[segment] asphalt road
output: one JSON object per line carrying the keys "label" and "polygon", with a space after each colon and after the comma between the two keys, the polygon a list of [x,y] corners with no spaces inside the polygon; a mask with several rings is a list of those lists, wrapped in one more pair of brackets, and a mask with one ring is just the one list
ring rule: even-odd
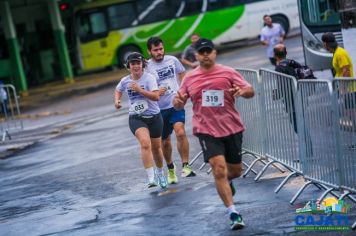
{"label": "asphalt road", "polygon": [[[199,175],[193,178],[179,178],[180,182],[163,191],[158,188],[147,190],[145,186],[145,173],[141,163],[139,146],[128,128],[127,108],[117,112],[112,105],[113,87],[89,94],[75,96],[32,111],[33,114],[44,112],[55,114],[25,121],[26,127],[38,127],[42,126],[65,127],[60,133],[6,159],[0,161],[0,235],[266,235],[270,234],[311,235],[335,235],[335,232],[303,232],[295,231],[295,209],[302,206],[307,201],[319,197],[322,192],[314,187],[309,187],[293,207],[289,201],[303,183],[303,179],[299,177],[292,180],[276,195],[273,191],[287,173],[282,174],[271,167],[258,183],[253,181],[254,175],[250,174],[245,178],[236,179],[237,193],[234,199],[237,207],[244,217],[247,226],[242,230],[237,232],[230,231],[226,211],[216,192],[212,177],[206,173],[208,167],[204,167],[201,171],[197,170],[202,163],[201,159],[193,165]],[[232,66],[257,69],[261,67],[271,68],[266,59],[264,48],[260,46],[226,50],[219,55],[219,62]],[[191,132],[191,106],[187,106],[187,127],[190,144],[190,154],[192,158],[200,149],[198,142]],[[300,38],[296,37],[286,40],[290,56],[298,60],[302,58]],[[356,212],[354,208],[349,215],[350,222],[356,221]],[[180,172],[180,163],[178,155],[174,150],[174,159]],[[246,156],[244,160],[249,163],[253,160]],[[353,235],[350,230],[342,235]],[[258,164],[256,170],[262,169]]]}

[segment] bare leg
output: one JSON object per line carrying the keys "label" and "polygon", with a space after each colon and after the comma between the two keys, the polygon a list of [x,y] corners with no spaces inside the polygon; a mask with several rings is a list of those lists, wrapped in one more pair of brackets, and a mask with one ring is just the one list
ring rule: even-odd
{"label": "bare leg", "polygon": [[154,166],[153,157],[151,149],[151,142],[148,129],[143,127],[136,130],[135,135],[139,142],[141,147],[141,157],[143,164],[143,165],[145,168],[146,169]]}
{"label": "bare leg", "polygon": [[184,123],[180,122],[176,122],[173,127],[176,135],[177,143],[177,148],[181,158],[183,164],[184,163],[188,163],[189,161],[189,143],[186,134],[184,126]]}
{"label": "bare leg", "polygon": [[241,176],[242,172],[242,163],[238,164],[232,164],[226,163],[228,172],[228,180],[230,181]]}
{"label": "bare leg", "polygon": [[210,158],[209,161],[210,165],[211,165],[217,191],[225,206],[228,207],[232,205],[233,205],[233,201],[231,189],[229,185],[228,176],[228,171],[224,156],[220,155]]}
{"label": "bare leg", "polygon": [[158,168],[162,168],[163,166],[163,154],[161,144],[162,143],[161,138],[151,138],[152,152],[155,163]]}
{"label": "bare leg", "polygon": [[163,155],[165,160],[167,164],[171,164],[173,162],[172,155],[172,147],[170,135],[169,137],[163,140],[162,141],[162,145]]}

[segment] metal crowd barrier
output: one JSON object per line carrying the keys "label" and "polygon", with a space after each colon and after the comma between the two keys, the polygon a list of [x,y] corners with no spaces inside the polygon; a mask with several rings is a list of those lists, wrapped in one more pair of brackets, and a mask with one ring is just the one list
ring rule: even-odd
{"label": "metal crowd barrier", "polygon": [[23,123],[21,119],[20,118],[20,111],[19,107],[17,94],[16,93],[15,86],[7,84],[9,85],[0,85],[0,105],[1,109],[0,116],[0,127],[2,134],[2,141],[5,141],[6,137],[11,138],[10,132],[13,131],[18,130],[22,130],[23,128]]}
{"label": "metal crowd barrier", "polygon": [[295,201],[306,187],[311,184],[326,190],[319,199],[323,199],[328,193],[333,193],[332,191],[339,188],[340,184],[340,167],[338,161],[337,149],[339,145],[337,138],[337,124],[332,121],[337,120],[337,109],[333,101],[333,93],[330,81],[318,79],[319,80],[302,80],[298,82],[298,95],[300,99],[301,110],[300,111],[303,115],[303,129],[300,133],[300,144],[302,155],[302,170],[304,178],[307,180],[304,184],[291,200],[291,205]]}
{"label": "metal crowd barrier", "polygon": [[347,196],[356,203],[356,199],[349,195],[351,193],[356,194],[356,77],[352,80],[343,78],[333,80],[333,85],[334,91],[339,91],[334,93],[334,101],[339,103],[337,114],[339,115],[335,123],[338,125],[337,129],[338,133],[337,137],[338,147],[337,153],[339,156],[339,164],[342,175],[340,177],[341,187],[345,192],[340,198]]}
{"label": "metal crowd barrier", "polygon": [[[244,132],[243,137],[243,142],[242,146],[243,150],[243,155],[251,156],[256,159],[249,165],[243,161],[243,163],[247,168],[242,177],[246,177],[250,171],[257,175],[257,172],[253,168],[256,163],[259,162],[266,166],[267,162],[265,155],[265,147],[266,143],[264,142],[265,132],[265,125],[262,121],[261,116],[263,116],[261,109],[262,106],[260,97],[261,95],[261,81],[257,71],[248,69],[236,68],[237,71],[243,76],[246,81],[250,83],[255,90],[255,97],[252,99],[237,99],[237,109],[248,132]],[[278,169],[283,172],[278,166],[274,166]]]}
{"label": "metal crowd barrier", "polygon": [[[301,146],[305,153],[305,157],[302,170],[304,177],[307,181],[296,194],[291,201],[292,204],[300,194],[308,185],[313,184],[325,190],[319,199],[322,200],[329,193],[341,199],[348,197],[356,203],[356,199],[352,194],[356,194],[356,130],[355,126],[356,122],[356,79],[336,79],[332,82],[321,80],[314,81],[304,80],[299,82],[299,95],[302,100],[302,109],[304,113],[304,123],[312,135],[311,138],[312,147],[308,156],[308,146],[306,142],[301,142]],[[335,191],[342,191],[343,193],[339,196]]]}
{"label": "metal crowd barrier", "polygon": [[270,160],[264,168],[259,173],[255,178],[256,182],[263,174],[271,164],[278,163],[291,171],[291,172],[274,191],[277,193],[289,179],[293,176],[302,174],[301,167],[301,160],[299,149],[299,145],[298,134],[301,127],[300,123],[302,118],[297,111],[298,107],[298,102],[296,98],[297,86],[296,78],[267,69],[260,69],[260,75],[262,79],[261,100],[261,110],[262,114],[261,118],[264,120],[266,131],[265,140],[266,144],[265,153],[266,157]]}

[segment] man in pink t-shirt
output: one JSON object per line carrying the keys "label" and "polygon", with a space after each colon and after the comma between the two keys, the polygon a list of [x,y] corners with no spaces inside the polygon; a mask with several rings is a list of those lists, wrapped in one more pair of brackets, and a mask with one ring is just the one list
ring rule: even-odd
{"label": "man in pink t-shirt", "polygon": [[233,203],[233,196],[235,189],[231,181],[241,175],[242,171],[241,149],[242,141],[242,133],[245,129],[241,120],[238,112],[235,107],[235,98],[238,97],[250,98],[254,96],[254,90],[250,84],[244,80],[242,76],[232,68],[215,63],[217,53],[211,40],[202,38],[196,44],[196,57],[199,62],[200,66],[189,72],[185,77],[178,92],[173,101],[175,109],[182,109],[189,97],[193,104],[193,132],[199,139],[203,152],[205,161],[210,163],[214,175],[217,192],[227,208],[231,222],[230,225],[233,230],[242,228],[244,224],[241,216],[236,209]]}

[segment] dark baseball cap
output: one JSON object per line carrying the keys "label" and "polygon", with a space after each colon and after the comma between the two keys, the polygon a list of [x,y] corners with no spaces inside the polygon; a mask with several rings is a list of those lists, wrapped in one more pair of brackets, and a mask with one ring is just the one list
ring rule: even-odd
{"label": "dark baseball cap", "polygon": [[209,48],[214,49],[215,47],[212,41],[208,39],[204,38],[200,38],[195,44],[195,50],[198,51],[199,51],[204,48]]}
{"label": "dark baseball cap", "polygon": [[127,62],[129,63],[133,61],[143,61],[144,59],[143,55],[141,53],[135,52],[133,52],[129,54],[127,58]]}
{"label": "dark baseball cap", "polygon": [[328,33],[324,33],[322,36],[322,41],[326,43],[332,43],[336,42],[336,40],[334,34],[330,32],[326,32]]}

